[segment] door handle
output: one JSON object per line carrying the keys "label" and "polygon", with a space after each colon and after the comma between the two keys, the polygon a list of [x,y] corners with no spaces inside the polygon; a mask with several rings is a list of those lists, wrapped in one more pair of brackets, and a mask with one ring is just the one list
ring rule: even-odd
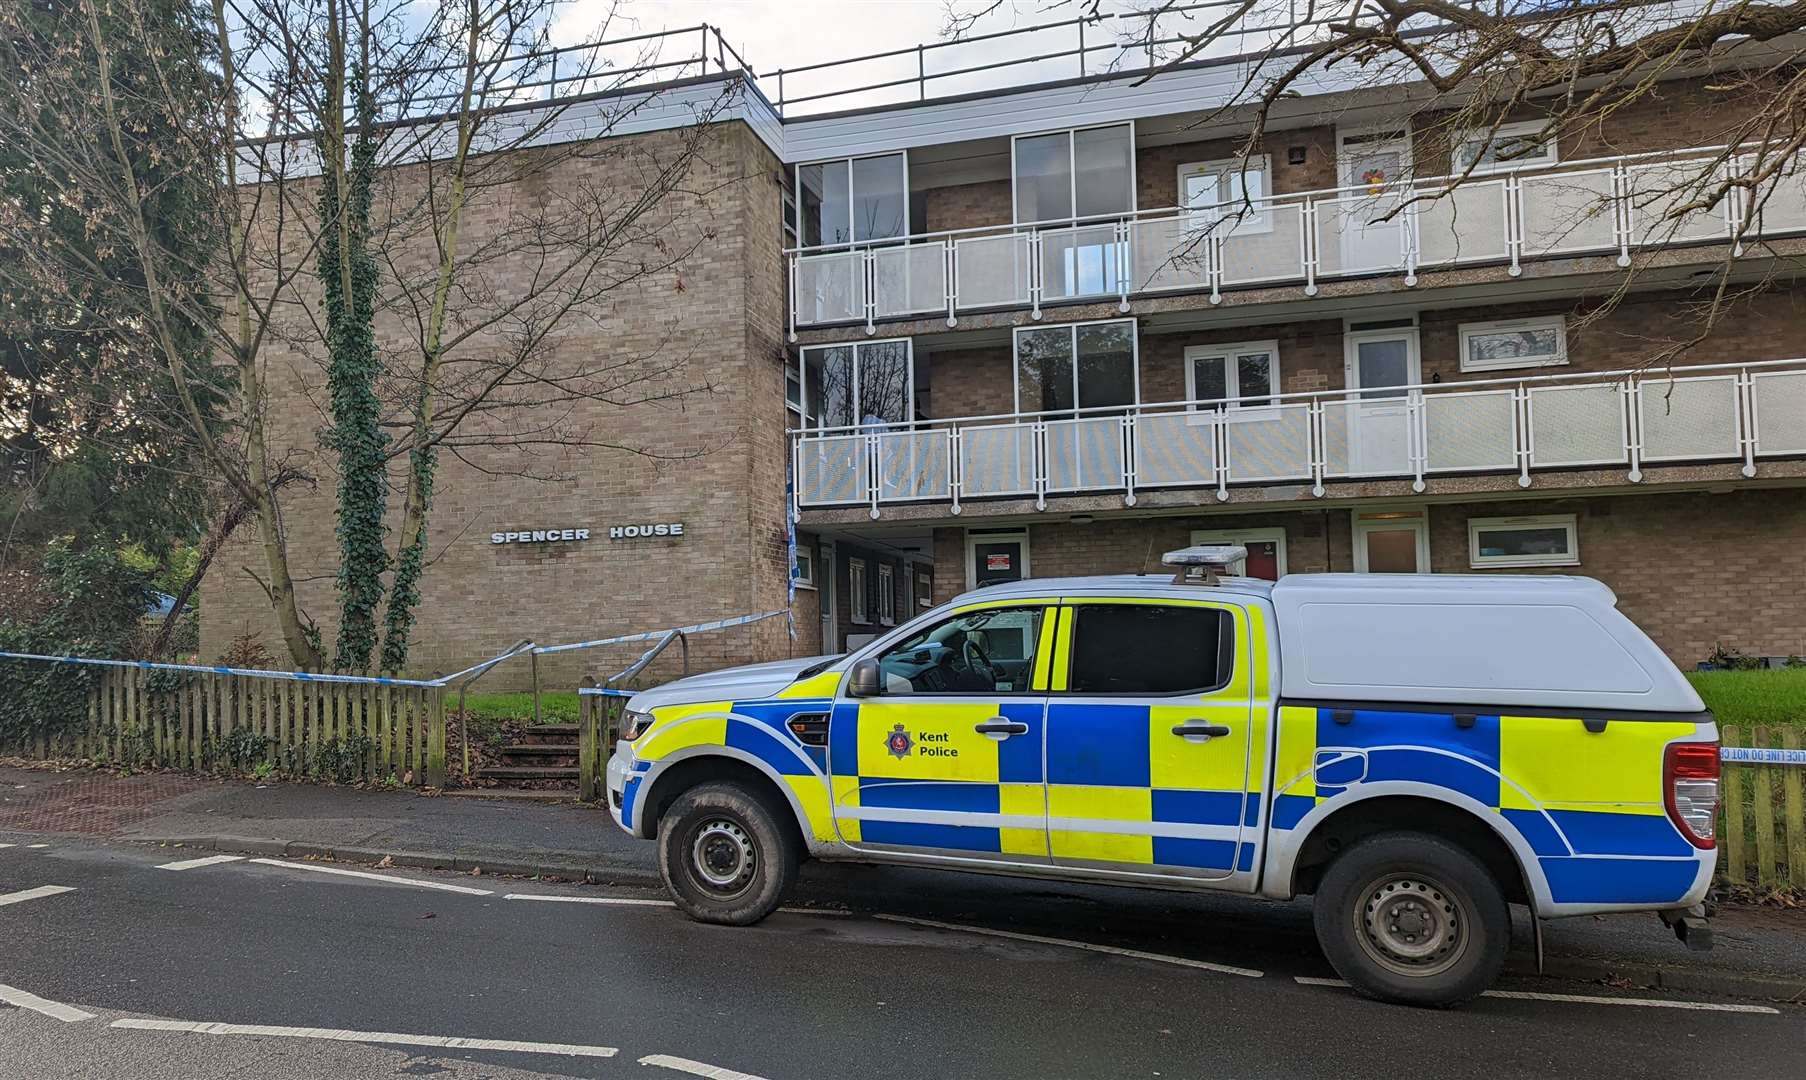
{"label": "door handle", "polygon": [[1001,716],[997,716],[975,725],[975,731],[998,740],[1012,735],[1025,734],[1029,729],[1027,722],[1011,721]]}
{"label": "door handle", "polygon": [[1223,737],[1231,734],[1231,729],[1226,725],[1208,722],[1194,718],[1172,727],[1172,733],[1190,740],[1205,742],[1214,737]]}

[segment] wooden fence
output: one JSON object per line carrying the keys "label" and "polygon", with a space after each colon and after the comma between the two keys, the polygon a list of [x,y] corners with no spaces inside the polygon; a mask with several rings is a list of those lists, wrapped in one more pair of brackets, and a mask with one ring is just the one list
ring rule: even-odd
{"label": "wooden fence", "polygon": [[[1806,766],[1795,764],[1762,764],[1726,761],[1722,766],[1719,877],[1730,883],[1772,888],[1806,889]],[[1726,725],[1720,729],[1722,746],[1799,751],[1803,743],[1797,727],[1755,727],[1748,735],[1738,726]]]}
{"label": "wooden fence", "polygon": [[[620,736],[620,720],[625,703],[624,698],[580,693],[578,739],[579,798],[584,801],[597,801],[606,797],[605,782],[607,763]],[[594,677],[584,677],[581,686],[587,690],[598,686]]]}
{"label": "wooden fence", "polygon": [[39,758],[72,757],[131,767],[159,766],[255,775],[275,774],[350,782],[360,780],[440,787],[446,778],[445,688],[296,680],[202,673],[153,671],[131,668],[106,668],[95,671],[85,719],[16,749]]}

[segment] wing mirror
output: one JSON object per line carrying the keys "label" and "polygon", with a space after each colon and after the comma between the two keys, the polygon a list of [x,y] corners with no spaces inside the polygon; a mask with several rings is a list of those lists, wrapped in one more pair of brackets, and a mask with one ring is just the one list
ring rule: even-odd
{"label": "wing mirror", "polygon": [[883,688],[883,673],[877,660],[867,659],[855,663],[851,669],[847,693],[853,697],[863,697],[880,696]]}

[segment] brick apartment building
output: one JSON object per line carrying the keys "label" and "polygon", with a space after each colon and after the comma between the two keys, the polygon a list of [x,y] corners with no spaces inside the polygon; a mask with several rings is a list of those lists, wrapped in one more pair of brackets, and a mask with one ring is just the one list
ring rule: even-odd
{"label": "brick apartment building", "polygon": [[[458,667],[522,637],[569,640],[785,607],[792,615],[703,645],[704,664],[839,651],[971,586],[1021,577],[1154,569],[1161,552],[1190,542],[1233,541],[1249,547],[1248,571],[1576,573],[1602,579],[1677,662],[1691,666],[1720,643],[1757,655],[1806,654],[1806,361],[1806,300],[1794,277],[1806,243],[1806,178],[1787,177],[1756,214],[1742,195],[1674,219],[1674,176],[1722,141],[1740,105],[1703,71],[1674,71],[1655,98],[1606,115],[1580,138],[1518,148],[1507,162],[1427,121],[1421,95],[1331,72],[1269,122],[1261,154],[1237,159],[1248,118],[1218,109],[1233,60],[1047,80],[924,82],[894,104],[863,74],[796,98],[704,51],[714,70],[659,92],[735,94],[710,164],[724,179],[693,224],[713,237],[679,289],[648,289],[622,335],[680,325],[719,389],[694,406],[609,413],[605,422],[711,452],[677,464],[598,456],[570,483],[531,485],[447,462],[418,634],[422,667]],[[214,575],[203,604],[205,648],[269,627],[261,597],[228,575]],[[327,485],[295,543],[317,571],[303,598],[317,617],[330,613],[331,509]],[[1701,287],[1721,274],[1766,286],[1708,324]],[[584,543],[490,544],[492,532],[588,527]],[[610,526],[682,521],[684,534],[608,540]],[[1476,157],[1474,176],[1442,199],[1410,200]],[[1534,112],[1501,136],[1533,141]],[[1647,362],[1670,343],[1687,346],[1657,369]],[[291,437],[307,444],[312,423],[296,416]]]}

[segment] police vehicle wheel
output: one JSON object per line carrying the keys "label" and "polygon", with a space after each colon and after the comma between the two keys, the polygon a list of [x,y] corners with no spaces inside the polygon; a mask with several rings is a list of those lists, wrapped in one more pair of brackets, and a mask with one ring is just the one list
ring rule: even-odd
{"label": "police vehicle wheel", "polygon": [[1313,918],[1320,944],[1337,973],[1360,993],[1382,1001],[1450,1008],[1477,996],[1491,984],[1502,967],[1508,946],[1510,916],[1503,892],[1488,870],[1469,853],[1435,835],[1392,831],[1355,844],[1331,863],[1314,898]]}
{"label": "police vehicle wheel", "polygon": [[681,794],[659,820],[659,863],[661,875],[678,908],[697,921],[746,926],[759,921],[779,905],[795,878],[800,853],[794,835],[764,798],[739,784],[724,782],[700,785]]}

